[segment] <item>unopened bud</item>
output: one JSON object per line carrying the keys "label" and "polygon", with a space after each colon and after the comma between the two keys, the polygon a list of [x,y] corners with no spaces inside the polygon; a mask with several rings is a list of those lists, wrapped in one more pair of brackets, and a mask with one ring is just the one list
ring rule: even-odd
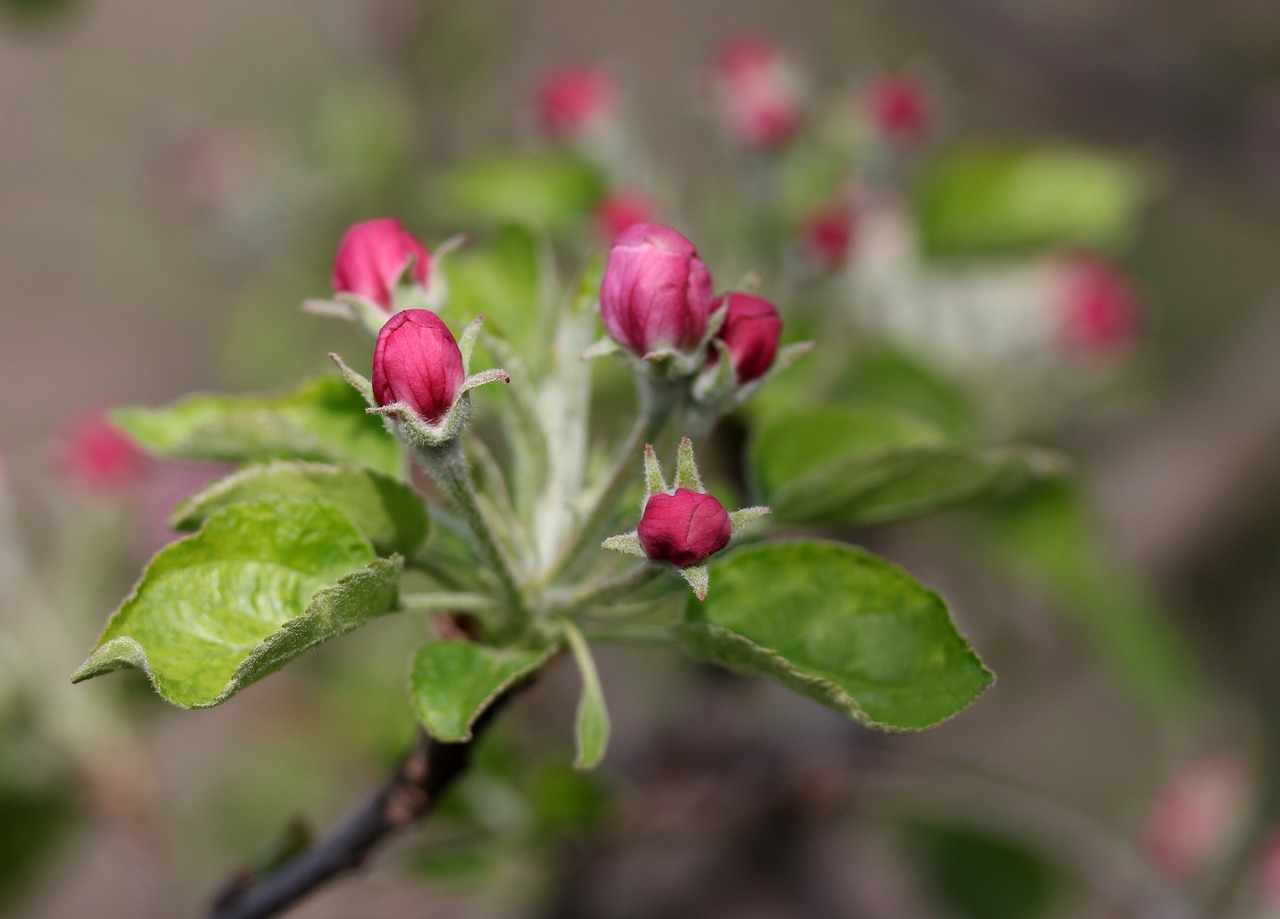
{"label": "unopened bud", "polygon": [[795,135],[801,121],[802,95],[799,78],[780,50],[768,40],[755,36],[745,36],[726,42],[717,55],[715,65],[716,84],[723,105],[726,123],[734,139],[748,147],[771,150],[783,146]]}
{"label": "unopened bud", "polygon": [[616,190],[606,195],[596,210],[596,224],[600,238],[607,243],[612,243],[622,232],[640,223],[650,223],[656,217],[656,210],[652,201],[641,192],[630,190]]}
{"label": "unopened bud", "polygon": [[379,218],[355,224],[348,229],[339,246],[332,273],[332,283],[335,293],[351,294],[365,298],[388,312],[394,311],[396,289],[412,261],[409,276],[412,282],[425,290],[430,279],[431,259],[430,251],[395,218]]}
{"label": "unopened bud", "polygon": [[1085,257],[1068,262],[1060,275],[1058,300],[1061,305],[1060,326],[1063,346],[1081,355],[1120,354],[1131,348],[1137,340],[1141,323],[1141,310],[1139,297],[1131,282],[1115,267],[1100,259]]}
{"label": "unopened bud", "polygon": [[803,247],[808,260],[818,269],[829,272],[837,271],[847,265],[854,238],[856,225],[853,209],[843,204],[837,204],[822,209],[810,215],[803,228]]}
{"label": "unopened bud", "polygon": [[427,310],[412,309],[398,312],[388,320],[379,333],[374,354],[372,384],[374,398],[380,407],[403,402],[430,424],[438,423],[453,405],[466,376],[461,352],[458,343],[445,323],[435,314]]}
{"label": "unopened bud", "polygon": [[124,433],[114,426],[104,413],[95,412],[80,417],[73,421],[66,430],[62,446],[62,461],[67,476],[75,485],[102,495],[119,494],[138,484],[146,474],[149,463],[147,458]]}
{"label": "unopened bud", "polygon": [[[732,357],[736,380],[739,385],[751,382],[763,376],[775,362],[781,333],[781,322],[777,309],[767,300],[747,293],[732,292],[721,296],[713,305],[713,311],[725,303],[727,307],[725,319],[716,336],[725,343]],[[709,360],[713,363],[717,358],[717,353],[713,348]]]}
{"label": "unopened bud", "polygon": [[901,75],[887,75],[875,81],[866,89],[865,100],[868,115],[875,129],[885,138],[898,143],[912,143],[921,140],[928,130],[931,114],[930,100],[922,84],[912,77]]}
{"label": "unopened bud", "polygon": [[673,494],[660,493],[649,496],[636,532],[646,557],[653,560],[666,561],[682,568],[697,564],[726,547],[730,539],[732,526],[728,512],[714,496],[679,487]]}
{"label": "unopened bud", "polygon": [[556,140],[573,140],[589,134],[613,120],[616,114],[618,94],[613,78],[603,68],[588,64],[571,64],[558,67],[547,73],[538,85],[536,95],[537,113],[541,128],[546,135]]}

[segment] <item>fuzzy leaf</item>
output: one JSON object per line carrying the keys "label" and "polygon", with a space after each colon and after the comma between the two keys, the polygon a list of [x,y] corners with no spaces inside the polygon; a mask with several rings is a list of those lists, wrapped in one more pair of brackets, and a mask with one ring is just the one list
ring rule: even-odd
{"label": "fuzzy leaf", "polygon": [[752,443],[758,488],[780,522],[866,524],[901,519],[968,502],[1012,493],[1036,480],[1060,473],[1065,466],[1054,454],[1027,448],[1006,448],[982,451],[947,443],[937,430],[905,414],[870,408],[834,408],[795,413],[764,423]]}
{"label": "fuzzy leaf", "polygon": [[130,666],[145,671],[159,694],[176,705],[189,708],[214,706],[325,640],[348,632],[397,607],[400,561],[375,558],[372,547],[338,506],[314,499],[278,498],[230,506],[211,515],[200,532],[163,549],[151,562],[138,585],[111,618],[96,650],[71,678],[76,682]]}
{"label": "fuzzy leaf", "polygon": [[597,670],[587,642],[575,625],[566,619],[561,621],[564,633],[579,669],[582,682],[581,693],[576,713],[575,728],[576,753],[574,768],[580,770],[594,769],[604,757],[610,736],[610,722]]}
{"label": "fuzzy leaf", "polygon": [[231,396],[196,395],[162,408],[125,408],[114,411],[111,418],[143,448],[161,456],[240,462],[258,461],[278,458],[355,463],[402,479],[406,471],[402,449],[386,432],[380,421],[365,414],[366,403],[361,395],[341,380],[326,377],[313,380],[296,390],[282,394]]}
{"label": "fuzzy leaf", "polygon": [[468,741],[476,720],[502,692],[539,669],[551,659],[559,648],[554,646],[541,650],[506,650],[458,640],[435,641],[422,647],[415,657],[411,678],[411,689],[418,716],[428,731],[438,740],[448,743]]}
{"label": "fuzzy leaf", "polygon": [[428,517],[423,499],[407,484],[374,471],[353,466],[290,461],[274,461],[266,464],[250,466],[213,483],[199,493],[184,500],[173,512],[170,525],[179,530],[196,530],[211,514],[228,506],[267,497],[312,497],[330,501],[346,512],[379,553],[409,555],[422,545],[428,533]]}
{"label": "fuzzy leaf", "polygon": [[685,622],[675,628],[682,646],[693,655],[739,670],[767,675],[867,726],[888,731],[914,731],[936,726],[969,706],[994,679],[953,624],[943,599],[901,570],[865,552],[839,543],[805,541],[759,545],[739,551],[712,566],[713,589],[705,602],[688,601]]}

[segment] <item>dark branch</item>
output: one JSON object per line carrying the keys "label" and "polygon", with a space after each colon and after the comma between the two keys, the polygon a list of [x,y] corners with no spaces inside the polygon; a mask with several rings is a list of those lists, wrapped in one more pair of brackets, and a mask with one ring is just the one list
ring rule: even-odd
{"label": "dark branch", "polygon": [[496,700],[476,721],[471,742],[444,744],[422,732],[416,745],[376,794],[326,838],[307,848],[269,873],[233,878],[226,891],[218,895],[207,919],[265,919],[276,915],[341,874],[360,868],[376,847],[395,832],[418,821],[434,809],[442,794],[466,771],[474,745],[502,707],[528,683],[514,687]]}

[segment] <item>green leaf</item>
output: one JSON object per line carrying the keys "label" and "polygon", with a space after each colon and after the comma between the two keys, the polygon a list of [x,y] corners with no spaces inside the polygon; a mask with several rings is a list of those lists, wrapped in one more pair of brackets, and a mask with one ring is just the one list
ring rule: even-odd
{"label": "green leaf", "polygon": [[675,628],[678,640],[690,654],[739,670],[767,675],[867,726],[888,731],[914,731],[936,726],[969,706],[994,679],[953,624],[943,599],[896,567],[859,549],[832,542],[801,541],[758,545],[734,553],[711,567],[711,592],[705,603],[689,599],[685,622]]}
{"label": "green leaf", "polygon": [[478,718],[502,693],[546,664],[558,650],[557,646],[539,650],[509,650],[458,640],[444,640],[426,644],[416,653],[411,676],[411,689],[418,716],[431,735],[443,742],[454,743],[470,740],[473,725]]}
{"label": "green leaf", "polygon": [[607,748],[610,732],[610,722],[596,667],[585,638],[571,621],[562,618],[561,623],[581,676],[582,686],[575,722],[576,755],[573,768],[580,770],[594,769],[604,757]]}
{"label": "green leaf", "polygon": [[1042,485],[1011,500],[987,508],[982,518],[987,542],[1004,565],[1028,578],[1054,602],[1054,606],[1083,630],[1109,668],[1130,691],[1157,712],[1173,714],[1184,709],[1196,696],[1200,679],[1190,647],[1150,591],[1109,553],[1077,482],[1061,481]]}
{"label": "green leaf", "polygon": [[879,348],[859,354],[850,362],[831,401],[847,404],[856,403],[900,410],[934,426],[950,441],[968,443],[974,439],[981,427],[971,398],[956,381],[944,378],[933,368],[905,353],[887,348]]}
{"label": "green leaf", "polygon": [[442,313],[452,324],[463,325],[480,315],[485,316],[489,334],[500,334],[510,342],[526,342],[530,325],[536,321],[539,283],[539,253],[535,237],[523,227],[504,227],[481,244],[470,242],[441,260],[440,267],[447,281],[448,299]]}
{"label": "green leaf", "polygon": [[571,228],[593,210],[604,191],[604,177],[596,167],[578,158],[558,153],[493,153],[470,159],[444,172],[430,186],[428,194],[433,211],[443,222],[468,225],[499,226],[512,223],[554,232]]}
{"label": "green leaf", "polygon": [[913,821],[907,825],[906,841],[923,873],[928,887],[936,899],[960,919],[1036,919],[1047,914],[1062,886],[1063,876],[1039,854],[988,829],[961,825]]}
{"label": "green leaf", "polygon": [[978,451],[946,442],[936,429],[910,416],[886,409],[866,407],[819,409],[771,419],[757,429],[752,450],[761,502],[773,508],[777,522],[865,524],[901,519],[976,500],[1007,494],[1036,479],[1059,471],[1062,462],[1047,452],[1018,448]]}
{"label": "green leaf", "polygon": [[1141,162],[1134,159],[1090,150],[1066,148],[1017,149],[999,148],[972,148],[952,151],[927,166],[918,185],[915,206],[924,252],[931,257],[971,256],[1023,250],[1070,246],[1116,251],[1131,237],[1139,210],[1149,191]]}
{"label": "green leaf", "polygon": [[424,501],[409,485],[374,471],[357,467],[293,461],[274,461],[261,465],[253,465],[220,479],[181,503],[171,515],[171,525],[178,530],[195,530],[212,514],[233,504],[249,502],[266,497],[307,497],[327,500],[342,508],[381,555],[401,554],[408,556],[421,546],[428,533],[428,517]]}
{"label": "green leaf", "polygon": [[233,396],[196,395],[162,408],[123,408],[112,412],[112,419],[144,449],[162,456],[235,462],[261,461],[275,458],[354,463],[402,479],[406,469],[401,446],[385,431],[380,419],[366,415],[364,399],[342,380],[326,377],[311,381],[294,391],[281,394]]}
{"label": "green leaf", "polygon": [[371,546],[337,505],[315,499],[279,498],[232,505],[210,516],[201,531],[162,550],[150,563],[137,587],[110,619],[96,650],[72,677],[74,683],[129,666],[144,670],[162,698],[186,708],[212,707],[322,642],[352,630],[397,607],[400,560],[376,559]]}

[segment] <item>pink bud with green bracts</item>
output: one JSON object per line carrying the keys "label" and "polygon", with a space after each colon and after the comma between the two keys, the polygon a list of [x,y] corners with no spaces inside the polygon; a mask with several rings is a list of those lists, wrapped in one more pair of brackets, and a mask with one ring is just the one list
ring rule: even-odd
{"label": "pink bud with green bracts", "polygon": [[664,350],[694,353],[705,337],[713,296],[711,277],[692,243],[677,231],[662,225],[643,223],[631,226],[614,240],[605,268],[600,295],[601,314],[606,331],[622,347],[640,357]]}
{"label": "pink bud with green bracts", "polygon": [[730,539],[732,528],[728,512],[715,497],[680,487],[674,494],[657,493],[647,500],[637,532],[641,546],[647,557],[656,561],[666,561],[682,568],[697,564],[725,548]]}
{"label": "pink bud with green bracts", "polygon": [[[736,380],[740,385],[759,379],[770,369],[776,357],[782,326],[778,311],[769,301],[754,295],[740,292],[731,292],[720,297],[713,305],[713,312],[727,302],[726,317],[716,337],[724,342],[732,357]],[[709,359],[713,364],[718,358],[718,352],[713,348]]]}
{"label": "pink bud with green bracts", "polygon": [[332,285],[336,293],[352,294],[366,298],[388,312],[394,309],[395,290],[410,262],[412,266],[409,276],[412,282],[424,288],[428,285],[431,267],[430,251],[395,218],[379,218],[355,224],[347,230],[339,246],[332,273]]}
{"label": "pink bud with green bracts", "polygon": [[372,384],[375,399],[380,406],[403,402],[430,424],[438,423],[454,403],[465,377],[463,361],[459,345],[445,323],[435,314],[427,310],[411,309],[396,313],[383,326],[378,336],[374,354]]}

